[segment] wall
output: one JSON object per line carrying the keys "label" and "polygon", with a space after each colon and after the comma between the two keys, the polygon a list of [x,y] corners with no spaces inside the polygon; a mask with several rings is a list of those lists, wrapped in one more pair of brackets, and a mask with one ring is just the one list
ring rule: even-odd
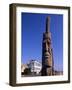
{"label": "wall", "polygon": [[[72,82],[70,84],[64,84],[50,85],[37,86],[33,86],[23,87],[25,86],[19,87],[12,87],[8,85],[9,79],[9,4],[12,3],[27,3],[34,4],[32,3],[39,4],[46,4],[51,5],[49,4],[54,5],[63,5],[70,6],[72,5],[72,0],[0,0],[0,90],[29,90],[27,89],[32,90],[38,90],[36,89],[44,90],[42,89],[48,90],[46,89],[53,90],[60,90],[58,89],[65,90],[71,90],[72,88]],[[72,12],[71,13],[71,20],[72,18]],[[72,11],[72,7],[71,6],[71,11]],[[72,80],[72,79],[71,77],[71,82]],[[72,76],[72,71],[71,74]],[[72,30],[72,27],[71,28]],[[72,39],[72,36],[71,37]],[[71,43],[72,45],[72,42]],[[72,48],[71,49],[72,51]],[[72,59],[72,56],[71,57]],[[72,64],[72,61],[71,62]],[[72,69],[72,66],[71,67]]]}

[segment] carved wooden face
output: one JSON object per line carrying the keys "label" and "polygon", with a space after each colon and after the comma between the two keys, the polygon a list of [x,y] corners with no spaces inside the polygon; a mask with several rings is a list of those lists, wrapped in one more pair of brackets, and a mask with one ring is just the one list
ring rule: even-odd
{"label": "carved wooden face", "polygon": [[51,56],[50,56],[46,58],[45,61],[45,65],[49,67],[52,67],[52,60]]}

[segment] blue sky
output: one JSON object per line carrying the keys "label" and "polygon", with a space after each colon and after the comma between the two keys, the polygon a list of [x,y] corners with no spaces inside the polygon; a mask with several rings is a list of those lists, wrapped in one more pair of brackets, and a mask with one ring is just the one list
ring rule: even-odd
{"label": "blue sky", "polygon": [[22,63],[28,63],[29,60],[34,59],[41,62],[42,60],[42,44],[43,32],[45,32],[46,28],[46,17],[49,16],[50,16],[50,29],[52,41],[53,54],[54,62],[54,68],[57,70],[63,70],[63,15],[53,14],[44,14],[40,13],[42,14],[30,13],[22,13],[21,20],[22,18],[22,25],[21,23],[22,27],[21,43],[22,45],[21,52],[22,50],[21,55]]}

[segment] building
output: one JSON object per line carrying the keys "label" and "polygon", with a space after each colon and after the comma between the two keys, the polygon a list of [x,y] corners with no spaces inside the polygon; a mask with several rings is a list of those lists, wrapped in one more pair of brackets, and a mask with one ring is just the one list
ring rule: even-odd
{"label": "building", "polygon": [[28,67],[26,64],[22,64],[21,67],[21,75],[24,75],[24,71],[29,68]]}
{"label": "building", "polygon": [[31,74],[34,75],[40,75],[42,67],[42,64],[39,62],[35,60],[30,60],[29,65],[28,63],[28,68],[30,68]]}
{"label": "building", "polygon": [[47,17],[46,20],[46,29],[45,33],[43,33],[42,47],[42,70],[41,75],[44,76],[49,76],[53,75],[53,69],[54,65],[53,56],[53,50],[51,46],[52,42],[51,44],[51,39],[50,26],[50,17]]}

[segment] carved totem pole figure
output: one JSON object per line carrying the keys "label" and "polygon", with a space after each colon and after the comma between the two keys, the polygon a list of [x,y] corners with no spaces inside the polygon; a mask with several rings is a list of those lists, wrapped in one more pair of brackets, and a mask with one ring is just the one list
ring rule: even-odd
{"label": "carved totem pole figure", "polygon": [[53,53],[51,45],[51,39],[50,26],[50,18],[49,15],[46,19],[46,32],[44,33],[43,34],[42,49],[42,70],[41,75],[44,76],[49,76],[53,75],[53,68],[54,64],[53,59]]}

